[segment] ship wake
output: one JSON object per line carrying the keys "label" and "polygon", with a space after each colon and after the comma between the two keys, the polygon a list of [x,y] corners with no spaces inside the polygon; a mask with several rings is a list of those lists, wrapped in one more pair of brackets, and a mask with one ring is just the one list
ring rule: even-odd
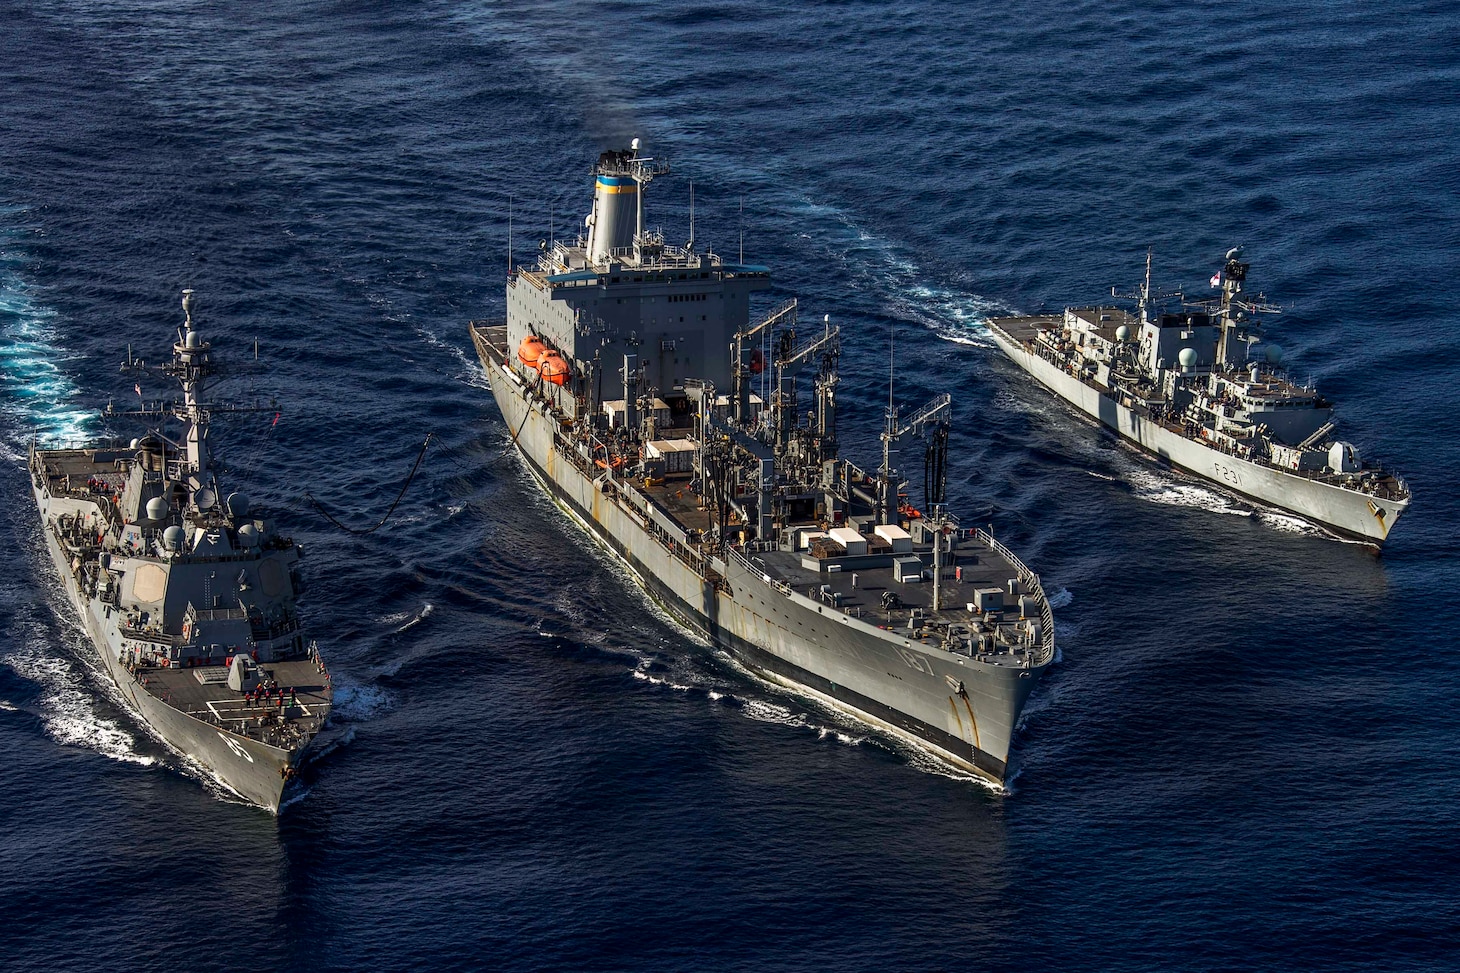
{"label": "ship wake", "polygon": [[742,665],[727,653],[719,652],[717,658],[741,674],[774,692],[792,697],[826,720],[819,722],[782,704],[760,699],[737,700],[747,718],[815,731],[818,740],[850,745],[869,744],[896,755],[916,771],[972,784],[997,794],[1008,794],[1008,781],[1003,785],[952,766],[932,751],[905,737],[889,733],[874,733],[857,717],[793,686],[770,681]]}
{"label": "ship wake", "polygon": [[[819,740],[854,746],[866,742],[868,738],[865,734],[857,734],[850,725],[827,725],[812,719],[806,714],[774,701],[736,694],[725,687],[698,683],[690,677],[681,676],[676,679],[665,673],[666,667],[652,659],[642,657],[631,673],[632,677],[653,686],[663,687],[672,691],[701,696],[708,702],[734,709],[747,718],[758,722],[771,723],[814,732]],[[724,653],[716,653],[719,658],[752,678],[757,678]],[[692,679],[687,683],[677,679]]]}
{"label": "ship wake", "polygon": [[800,196],[791,202],[800,226],[829,219],[839,225],[835,229],[829,228],[821,245],[856,278],[866,285],[861,291],[880,297],[878,311],[895,319],[919,325],[937,337],[953,343],[984,348],[995,347],[986,323],[989,317],[1012,313],[1008,307],[958,288],[931,281],[928,273],[906,254],[905,248],[866,230],[847,212]]}
{"label": "ship wake", "polygon": [[1193,483],[1183,482],[1143,470],[1134,469],[1127,472],[1125,479],[1137,497],[1151,502],[1202,509],[1214,513],[1245,517],[1255,516],[1251,508],[1235,503],[1229,498],[1218,492]]}
{"label": "ship wake", "polygon": [[335,685],[330,715],[332,720],[341,720],[349,722],[364,722],[374,718],[389,709],[393,702],[391,695],[385,688],[375,685],[358,685],[342,680]]}
{"label": "ship wake", "polygon": [[31,285],[22,276],[24,253],[19,244],[24,209],[0,207],[0,391],[4,409],[21,435],[35,434],[43,444],[57,445],[87,438],[90,413],[73,405],[78,389],[65,370],[66,362],[75,358],[56,347],[56,313],[39,302]]}
{"label": "ship wake", "polygon": [[98,713],[94,705],[95,697],[77,663],[46,653],[38,648],[28,647],[0,659],[22,679],[37,686],[40,691],[32,706],[23,707],[38,717],[47,736],[60,745],[88,749],[116,761],[147,766],[156,763],[156,759],[139,751],[136,737],[118,722]]}

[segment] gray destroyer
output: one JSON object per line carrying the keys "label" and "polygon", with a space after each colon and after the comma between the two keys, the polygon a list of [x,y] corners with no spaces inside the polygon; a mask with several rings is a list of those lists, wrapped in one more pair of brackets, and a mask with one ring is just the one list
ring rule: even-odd
{"label": "gray destroyer", "polygon": [[[882,465],[868,472],[839,457],[836,417],[840,331],[826,320],[805,328],[793,299],[752,324],[751,296],[771,286],[767,267],[728,261],[692,241],[679,247],[644,225],[644,188],[668,166],[639,153],[637,139],[630,151],[603,153],[594,169],[595,194],[584,237],[544,245],[537,264],[508,271],[506,321],[470,323],[470,334],[512,438],[531,472],[562,509],[628,566],[651,596],[691,630],[722,647],[751,670],[915,744],[948,763],[995,782],[1005,781],[1020,710],[1055,653],[1053,617],[1039,578],[985,530],[964,528],[944,506],[950,397],[943,395],[908,415],[889,404],[881,437]],[[917,437],[927,487],[923,511],[913,509],[897,465]]]}
{"label": "gray destroyer", "polygon": [[1281,367],[1281,349],[1262,340],[1260,315],[1278,311],[1260,296],[1249,298],[1245,290],[1249,266],[1235,247],[1210,283],[1221,291],[1213,301],[1184,301],[1176,313],[1158,313],[1153,306],[1164,296],[1152,292],[1149,254],[1144,284],[1135,295],[1137,314],[1112,306],[1068,308],[1062,314],[996,318],[987,322],[998,346],[1040,383],[1147,452],[1228,490],[1299,516],[1342,536],[1381,546],[1411,501],[1405,482],[1375,464],[1362,461],[1352,444],[1335,439],[1333,405],[1312,387],[1296,384]]}
{"label": "gray destroyer", "polygon": [[[124,699],[165,743],[197,763],[228,789],[275,814],[305,752],[326,721],[332,704],[331,681],[313,642],[306,643],[295,606],[301,548],[254,514],[243,494],[223,496],[210,461],[208,434],[210,414],[231,409],[203,401],[205,382],[216,373],[209,346],[193,326],[190,290],[183,299],[186,321],[161,372],[181,382],[183,401],[113,415],[181,422],[181,433],[170,439],[159,427],[125,446],[100,445],[62,449],[30,448],[29,469],[46,543],[66,591],[105,667]],[[145,369],[130,359],[123,368]]]}

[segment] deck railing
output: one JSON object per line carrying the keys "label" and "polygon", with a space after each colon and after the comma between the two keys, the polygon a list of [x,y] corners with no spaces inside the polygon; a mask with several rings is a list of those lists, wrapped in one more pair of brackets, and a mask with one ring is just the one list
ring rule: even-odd
{"label": "deck railing", "polygon": [[738,550],[733,547],[726,547],[729,558],[751,573],[760,577],[768,586],[782,594],[788,596],[792,594],[792,590],[788,585],[773,578],[762,568],[757,566]]}
{"label": "deck railing", "polygon": [[981,540],[993,550],[1012,564],[1023,587],[1037,598],[1040,608],[1041,638],[1034,654],[1035,662],[1040,665],[1050,662],[1054,658],[1055,647],[1053,613],[1039,577],[1024,564],[1016,555],[987,532],[974,529],[972,533],[976,540]]}

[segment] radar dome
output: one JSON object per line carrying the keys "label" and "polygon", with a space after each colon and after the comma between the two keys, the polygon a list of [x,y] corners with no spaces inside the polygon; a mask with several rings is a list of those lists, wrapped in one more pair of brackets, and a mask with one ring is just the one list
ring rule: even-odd
{"label": "radar dome", "polygon": [[239,492],[233,492],[227,498],[226,503],[229,514],[235,518],[242,518],[248,516],[250,509],[250,500],[246,494]]}
{"label": "radar dome", "polygon": [[247,523],[238,528],[237,534],[240,544],[246,548],[251,548],[257,545],[259,540],[258,528],[252,523]]}
{"label": "radar dome", "polygon": [[135,449],[139,448],[141,440],[137,438],[133,438],[130,443],[130,448]]}
{"label": "radar dome", "polygon": [[146,506],[146,514],[149,519],[155,521],[161,520],[167,517],[170,512],[170,506],[168,502],[164,497],[154,497],[147,501]]}
{"label": "radar dome", "polygon": [[186,333],[185,344],[186,348],[194,349],[199,347],[201,342],[200,335],[195,331],[190,331]]}
{"label": "radar dome", "polygon": [[177,525],[172,525],[165,529],[163,533],[163,541],[168,550],[177,551],[181,549],[184,537],[184,532],[182,527]]}
{"label": "radar dome", "polygon": [[1187,368],[1193,367],[1197,362],[1198,356],[1197,351],[1193,348],[1187,347],[1181,349],[1178,355],[1178,360],[1181,366]]}
{"label": "radar dome", "polygon": [[1115,335],[1117,341],[1125,342],[1129,340],[1130,336],[1130,328],[1126,325],[1121,325],[1116,328]]}
{"label": "radar dome", "polygon": [[1283,350],[1278,345],[1267,345],[1265,349],[1265,357],[1268,363],[1275,365],[1281,362],[1283,355]]}

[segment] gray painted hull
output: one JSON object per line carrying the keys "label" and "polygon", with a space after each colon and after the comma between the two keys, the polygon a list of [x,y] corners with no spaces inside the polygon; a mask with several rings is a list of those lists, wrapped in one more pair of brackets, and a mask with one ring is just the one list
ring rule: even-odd
{"label": "gray painted hull", "polygon": [[91,601],[81,591],[62,548],[46,520],[48,499],[42,490],[32,489],[43,518],[43,532],[52,561],[83,627],[106,671],[127,703],[166,745],[197,763],[221,784],[247,801],[277,814],[285,791],[285,768],[296,765],[298,754],[228,732],[176,710],[147,691],[119,661],[122,639],[118,626],[120,613],[108,613],[100,603]]}
{"label": "gray painted hull", "polygon": [[[1050,390],[1145,451],[1228,490],[1270,506],[1285,510],[1345,535],[1380,545],[1406,506],[1272,467],[1235,457],[1181,435],[1137,413],[1030,351],[994,323],[989,328],[997,344],[1012,360]],[[1384,511],[1382,516],[1376,515],[1374,508]]]}
{"label": "gray painted hull", "polygon": [[515,375],[484,354],[484,366],[500,410],[527,465],[551,497],[599,543],[626,564],[648,593],[685,626],[730,652],[737,660],[766,678],[807,693],[874,726],[908,740],[953,765],[998,783],[1006,779],[1011,742],[1019,715],[1042,670],[992,664],[930,648],[837,611],[775,583],[739,557],[711,563],[727,584],[717,587],[668,552],[651,535],[645,514],[608,494],[554,447],[555,421],[525,399]]}

